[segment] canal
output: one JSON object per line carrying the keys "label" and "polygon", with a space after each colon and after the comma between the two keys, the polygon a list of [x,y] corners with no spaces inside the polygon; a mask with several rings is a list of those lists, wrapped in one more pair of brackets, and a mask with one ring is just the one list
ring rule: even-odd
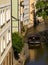
{"label": "canal", "polygon": [[48,65],[48,49],[45,45],[44,48],[41,46],[40,47],[36,48],[38,47],[34,48],[30,48],[29,51],[29,58],[30,59],[26,60],[25,65]]}
{"label": "canal", "polygon": [[[36,48],[30,47],[29,50],[29,59],[26,60],[25,65],[48,65],[48,25],[42,24],[39,25],[35,28],[31,27],[31,28],[27,30],[27,32],[25,36],[25,42],[28,43],[27,40],[28,42],[28,37],[34,34],[37,34],[35,35],[39,34],[41,38],[41,42],[44,41],[43,44],[42,42],[40,47],[34,47]],[[45,42],[46,42],[46,43],[45,44]],[[46,44],[47,44],[47,45],[46,46]]]}

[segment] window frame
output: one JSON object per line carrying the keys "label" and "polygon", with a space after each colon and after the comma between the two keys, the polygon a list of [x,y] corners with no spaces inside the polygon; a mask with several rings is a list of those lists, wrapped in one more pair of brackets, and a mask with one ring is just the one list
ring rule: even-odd
{"label": "window frame", "polygon": [[11,40],[11,32],[10,27],[7,31],[7,46],[8,46]]}
{"label": "window frame", "polygon": [[8,23],[9,22],[11,18],[10,11],[10,7],[6,9],[6,22]]}

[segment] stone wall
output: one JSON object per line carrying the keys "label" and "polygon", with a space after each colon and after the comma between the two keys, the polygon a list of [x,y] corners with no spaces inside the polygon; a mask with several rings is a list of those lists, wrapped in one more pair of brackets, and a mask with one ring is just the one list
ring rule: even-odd
{"label": "stone wall", "polygon": [[29,56],[28,44],[27,46],[26,42],[20,54],[19,53],[19,57],[20,57],[17,61],[14,57],[13,61],[13,65],[24,65],[24,64],[26,60]]}

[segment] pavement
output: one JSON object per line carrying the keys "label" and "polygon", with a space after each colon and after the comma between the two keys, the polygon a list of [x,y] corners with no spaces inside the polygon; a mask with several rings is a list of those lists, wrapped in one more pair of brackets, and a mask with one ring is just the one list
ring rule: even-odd
{"label": "pavement", "polygon": [[[17,61],[14,56],[13,54],[13,65],[24,65],[25,61],[28,57],[29,53],[28,55],[29,50],[28,52],[28,46],[29,45],[25,44],[20,54],[20,57]],[[26,52],[26,50],[27,50],[27,51]]]}

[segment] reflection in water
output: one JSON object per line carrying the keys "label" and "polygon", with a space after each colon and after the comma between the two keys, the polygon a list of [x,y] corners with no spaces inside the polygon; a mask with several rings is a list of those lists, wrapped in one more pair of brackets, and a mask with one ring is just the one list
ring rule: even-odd
{"label": "reflection in water", "polygon": [[48,65],[48,49],[46,49],[44,50],[41,46],[40,48],[30,49],[29,48],[30,60],[24,65]]}
{"label": "reflection in water", "polygon": [[43,57],[44,53],[44,50],[40,47],[41,48],[37,48],[36,51],[37,55],[36,53],[36,60],[38,60]]}
{"label": "reflection in water", "polygon": [[30,49],[29,52],[29,56],[31,62],[31,60],[34,61],[35,59],[36,51],[34,49]]}

